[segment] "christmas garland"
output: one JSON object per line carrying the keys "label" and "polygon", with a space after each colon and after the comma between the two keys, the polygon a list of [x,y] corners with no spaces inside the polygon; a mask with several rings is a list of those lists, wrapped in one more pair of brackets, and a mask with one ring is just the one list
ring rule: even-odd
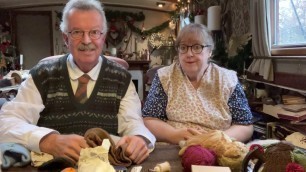
{"label": "christmas garland", "polygon": [[170,20],[169,20],[167,21],[166,21],[160,25],[158,26],[156,26],[148,30],[143,30],[136,27],[131,23],[129,22],[127,22],[127,25],[131,30],[132,31],[140,35],[144,36],[151,35],[151,34],[159,32],[164,29],[168,27],[169,25]]}
{"label": "christmas garland", "polygon": [[[157,26],[154,27],[148,30],[139,29],[138,27],[134,26],[134,22],[136,21],[138,22],[143,21],[145,20],[145,16],[143,13],[143,12],[136,13],[117,11],[109,10],[105,10],[105,15],[107,19],[107,21],[111,22],[114,21],[121,20],[127,23],[127,25],[131,31],[132,31],[140,35],[145,36],[151,35],[152,33],[156,33],[161,31],[169,26],[169,24],[170,20],[163,22],[161,25]],[[57,17],[58,18],[61,20],[62,16],[62,13],[56,11]]]}
{"label": "christmas garland", "polygon": [[139,21],[137,22],[143,21],[145,20],[145,16],[142,11],[138,13],[124,12],[118,11],[106,10],[105,13],[106,17],[108,21],[116,21],[121,19],[122,20],[126,22],[130,30],[140,35],[145,36],[151,35],[152,33],[156,33],[168,27],[170,21],[167,21],[158,26],[156,26],[148,30],[141,29],[134,26],[134,21]]}

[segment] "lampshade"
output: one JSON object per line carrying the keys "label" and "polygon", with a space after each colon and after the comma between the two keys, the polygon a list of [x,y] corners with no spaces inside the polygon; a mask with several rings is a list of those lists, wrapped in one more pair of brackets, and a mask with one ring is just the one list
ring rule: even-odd
{"label": "lampshade", "polygon": [[221,7],[219,6],[212,6],[208,8],[207,23],[207,25],[208,29],[212,31],[213,30],[220,30],[221,28]]}
{"label": "lampshade", "polygon": [[203,24],[205,24],[205,16],[203,15],[196,15],[194,19],[194,23]]}

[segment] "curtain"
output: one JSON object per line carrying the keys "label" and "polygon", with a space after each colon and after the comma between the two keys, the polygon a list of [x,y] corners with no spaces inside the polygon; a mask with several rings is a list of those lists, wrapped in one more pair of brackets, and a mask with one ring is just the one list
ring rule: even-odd
{"label": "curtain", "polygon": [[[252,37],[252,47],[253,55],[255,56],[259,56],[270,57],[271,55],[271,44],[270,21],[270,1],[272,0],[252,0],[251,2],[250,13],[250,22]],[[249,68],[248,69],[249,72],[254,73],[258,73],[266,80],[273,81],[274,75],[272,60],[270,59],[254,59]]]}

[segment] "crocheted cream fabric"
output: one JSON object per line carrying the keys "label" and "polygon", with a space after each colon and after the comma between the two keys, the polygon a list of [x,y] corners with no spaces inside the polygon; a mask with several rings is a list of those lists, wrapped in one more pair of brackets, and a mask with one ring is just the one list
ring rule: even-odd
{"label": "crocheted cream fabric", "polygon": [[210,63],[200,82],[201,83],[198,89],[194,88],[188,78],[184,73],[178,63],[174,63],[168,68],[162,68],[157,71],[163,88],[168,97],[168,102],[166,111],[168,119],[168,123],[176,128],[180,128],[187,127],[206,130],[215,129],[223,130],[229,128],[231,124],[232,118],[227,104],[230,97],[234,90],[238,80],[235,72],[220,67],[212,63]]}

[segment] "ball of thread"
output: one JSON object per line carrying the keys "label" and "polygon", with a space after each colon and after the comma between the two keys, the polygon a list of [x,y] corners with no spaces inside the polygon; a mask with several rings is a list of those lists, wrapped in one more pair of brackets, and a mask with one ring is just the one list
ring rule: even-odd
{"label": "ball of thread", "polygon": [[168,161],[165,162],[160,164],[157,164],[154,169],[154,172],[170,172],[171,171],[171,167]]}
{"label": "ball of thread", "polygon": [[201,147],[203,146],[197,145],[192,145],[187,148],[182,156],[181,163],[184,169],[184,172],[191,172],[191,165],[203,165],[212,166],[216,164],[216,155],[214,151]]}

